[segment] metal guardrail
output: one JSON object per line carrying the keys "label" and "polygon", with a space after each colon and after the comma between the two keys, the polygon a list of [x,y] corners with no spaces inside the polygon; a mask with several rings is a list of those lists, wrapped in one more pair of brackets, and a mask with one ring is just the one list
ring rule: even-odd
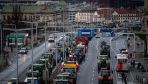
{"label": "metal guardrail", "polygon": [[139,75],[136,75],[136,79],[139,83],[144,84],[148,84],[148,77],[144,77]]}

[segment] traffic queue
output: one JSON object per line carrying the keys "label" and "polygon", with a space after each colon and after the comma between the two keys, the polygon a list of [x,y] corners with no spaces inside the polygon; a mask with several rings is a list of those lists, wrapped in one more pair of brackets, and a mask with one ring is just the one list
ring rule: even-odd
{"label": "traffic queue", "polygon": [[110,68],[110,46],[108,45],[107,44],[104,40],[102,43],[101,41],[101,45],[100,48],[101,46],[100,55],[97,57],[98,61],[98,84],[113,84],[113,73]]}
{"label": "traffic queue", "polygon": [[85,53],[87,52],[87,48],[89,40],[88,38],[78,37],[76,37],[74,44],[70,45],[74,47],[70,47],[73,49],[68,49],[72,51],[68,53],[65,60],[61,63],[60,71],[61,72],[57,74],[53,81],[53,84],[76,84],[77,74],[77,73],[79,69],[79,67],[85,59]]}

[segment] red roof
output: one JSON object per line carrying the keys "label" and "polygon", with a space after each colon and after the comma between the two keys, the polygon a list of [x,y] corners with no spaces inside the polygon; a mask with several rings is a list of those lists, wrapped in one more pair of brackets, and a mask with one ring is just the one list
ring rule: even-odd
{"label": "red roof", "polygon": [[97,12],[97,13],[103,17],[107,17],[109,15],[113,12],[111,8],[100,8],[102,9],[98,9]]}
{"label": "red roof", "polygon": [[137,13],[137,10],[135,9],[114,9],[113,11],[118,13],[119,14],[133,14]]}

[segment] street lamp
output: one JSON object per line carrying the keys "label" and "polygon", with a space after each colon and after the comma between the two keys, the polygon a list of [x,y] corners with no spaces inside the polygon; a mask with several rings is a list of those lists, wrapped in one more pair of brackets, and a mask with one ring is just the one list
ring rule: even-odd
{"label": "street lamp", "polygon": [[39,21],[34,22],[26,21],[19,21],[21,22],[28,23],[35,24],[36,34],[36,39],[35,39],[37,42],[37,36],[38,32],[37,34],[38,29],[38,25]]}
{"label": "street lamp", "polygon": [[2,57],[3,47],[3,27],[2,22],[0,22],[1,34],[1,55]]}
{"label": "street lamp", "polygon": [[32,84],[34,84],[34,82],[33,75],[34,77],[33,72],[33,54],[34,56],[33,51],[33,43],[34,45],[33,38],[33,26],[34,22],[25,21],[21,21],[23,22],[31,24],[32,29],[31,30],[31,43],[32,53],[31,51],[32,55],[32,69],[31,67],[32,71]]}
{"label": "street lamp", "polygon": [[14,56],[17,56],[17,84],[18,84],[19,80],[18,82],[19,78],[18,71],[18,51],[17,53],[18,47],[17,36],[18,34],[16,28],[16,24],[3,24],[6,25],[11,25],[15,27],[15,29],[10,31],[15,31],[15,34],[16,38],[15,36],[16,44],[15,42],[16,48],[16,54],[15,52],[16,55]]}
{"label": "street lamp", "polygon": [[[2,49],[3,51],[3,38],[2,40],[3,36],[3,26],[2,22],[3,20],[3,16],[0,14],[0,22],[1,34],[1,56],[2,56],[2,51],[3,53]],[[1,13],[2,10],[0,10],[0,13]],[[1,61],[1,60],[0,59],[0,61]],[[0,58],[1,58],[1,57],[0,57]]]}

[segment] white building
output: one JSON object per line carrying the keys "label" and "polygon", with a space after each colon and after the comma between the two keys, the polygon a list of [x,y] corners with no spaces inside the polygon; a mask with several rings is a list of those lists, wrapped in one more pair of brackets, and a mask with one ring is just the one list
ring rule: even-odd
{"label": "white building", "polygon": [[93,20],[94,12],[82,11],[84,12],[77,12],[75,16],[75,22],[82,22],[89,23],[93,22]]}
{"label": "white building", "polygon": [[135,9],[114,9],[112,12],[112,19],[113,21],[123,23],[121,22],[128,21],[130,22],[135,21],[141,21],[141,17],[139,12],[138,14],[138,11]]}
{"label": "white building", "polygon": [[106,20],[110,19],[111,13],[110,11],[113,9],[110,8],[99,8],[95,11],[81,11],[76,14],[76,16],[75,21],[78,22],[84,22],[88,23],[95,22],[102,22]]}

